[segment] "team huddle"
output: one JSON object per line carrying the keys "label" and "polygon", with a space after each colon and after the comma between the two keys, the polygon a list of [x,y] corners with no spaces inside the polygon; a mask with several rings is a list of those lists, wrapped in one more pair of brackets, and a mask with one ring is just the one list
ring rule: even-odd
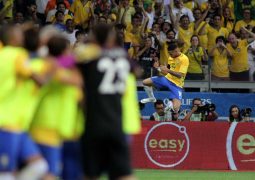
{"label": "team huddle", "polygon": [[[80,153],[78,157],[82,164],[82,176],[86,179],[97,179],[102,173],[107,172],[110,179],[134,179],[131,168],[128,144],[128,135],[140,131],[140,116],[138,107],[136,91],[135,66],[128,60],[127,53],[121,46],[118,34],[111,25],[100,24],[91,29],[90,40],[87,44],[79,44],[75,49],[71,49],[67,40],[51,27],[46,27],[40,30],[28,24],[22,28],[9,25],[1,28],[0,39],[3,46],[0,51],[0,71],[1,75],[0,112],[0,179],[10,180],[15,179],[23,180],[44,179],[57,179],[65,167],[61,158],[62,149],[65,142],[80,142]],[[170,101],[167,108],[171,108],[178,113],[181,103],[182,89],[189,62],[187,57],[181,53],[176,44],[172,42],[168,48],[170,56],[167,67],[157,63],[153,64],[163,76],[148,78],[143,81],[149,98],[143,99],[141,103],[156,102],[151,86],[168,88]],[[78,166],[72,168],[78,169]]]}

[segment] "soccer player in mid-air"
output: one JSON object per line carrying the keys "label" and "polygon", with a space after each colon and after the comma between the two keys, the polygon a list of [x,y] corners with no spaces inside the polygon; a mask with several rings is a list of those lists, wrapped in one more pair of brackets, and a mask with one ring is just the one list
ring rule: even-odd
{"label": "soccer player in mid-air", "polygon": [[168,66],[159,65],[157,62],[153,66],[156,67],[158,71],[162,73],[165,76],[156,76],[143,80],[144,89],[148,96],[148,98],[142,99],[141,102],[142,103],[156,102],[156,98],[154,96],[152,86],[154,86],[157,88],[166,88],[170,91],[169,94],[169,99],[173,100],[168,102],[166,109],[167,107],[168,111],[171,107],[176,114],[179,110],[181,105],[182,93],[182,89],[184,84],[184,80],[186,75],[189,64],[189,60],[187,56],[180,52],[180,50],[177,45],[176,43],[170,43],[168,47],[168,51],[170,56],[168,60]]}
{"label": "soccer player in mid-air", "polygon": [[91,43],[77,47],[76,52],[78,60],[78,66],[84,79],[84,84],[85,104],[84,111],[86,116],[85,127],[85,132],[81,139],[81,141],[85,179],[98,179],[103,172],[107,173],[110,179],[134,179],[131,171],[130,158],[128,148],[127,139],[123,130],[122,109],[122,98],[126,90],[126,86],[131,67],[129,62],[127,59],[127,53],[121,48],[117,47],[116,42],[116,34],[111,26],[104,24],[98,24],[92,29]]}

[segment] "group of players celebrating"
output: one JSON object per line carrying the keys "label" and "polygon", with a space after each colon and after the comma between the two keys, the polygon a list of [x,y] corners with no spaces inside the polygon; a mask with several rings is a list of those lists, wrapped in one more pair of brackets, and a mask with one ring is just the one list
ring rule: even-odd
{"label": "group of players celebrating", "polygon": [[[50,180],[60,176],[61,168],[61,150],[65,141],[80,142],[78,157],[82,164],[83,178],[88,179],[98,179],[105,171],[111,179],[135,179],[132,174],[128,144],[128,135],[140,131],[140,115],[137,102],[135,72],[134,64],[128,59],[127,53],[122,47],[121,38],[112,26],[103,24],[98,24],[91,30],[89,42],[85,44],[79,44],[75,49],[71,49],[68,41],[55,30],[48,26],[40,30],[28,24],[22,28],[9,25],[0,29],[0,40],[3,46],[0,50],[0,74],[1,82],[0,87],[1,91],[0,96],[0,179],[9,180],[34,180],[41,179]],[[154,66],[163,75],[146,79],[143,82],[148,98],[140,100],[142,103],[155,102],[156,100],[153,94],[152,86],[169,89],[169,103],[166,107],[178,113],[181,103],[182,89],[189,62],[188,58],[181,53],[176,43],[170,43],[168,47],[169,55],[168,66],[162,66],[156,62]],[[72,180],[80,178],[73,175]],[[74,170],[79,168],[75,165]]]}

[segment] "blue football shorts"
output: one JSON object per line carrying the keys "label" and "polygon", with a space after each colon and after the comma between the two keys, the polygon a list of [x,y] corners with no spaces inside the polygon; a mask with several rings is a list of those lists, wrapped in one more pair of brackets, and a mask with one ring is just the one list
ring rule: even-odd
{"label": "blue football shorts", "polygon": [[150,80],[152,80],[155,87],[160,89],[161,88],[166,88],[170,91],[169,94],[169,99],[177,99],[181,100],[182,98],[182,93],[183,89],[177,86],[166,78],[167,77],[161,76],[154,76],[150,78],[152,79]]}

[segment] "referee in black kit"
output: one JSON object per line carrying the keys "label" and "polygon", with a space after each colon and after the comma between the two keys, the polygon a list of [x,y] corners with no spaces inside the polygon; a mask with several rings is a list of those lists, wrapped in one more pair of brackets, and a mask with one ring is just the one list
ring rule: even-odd
{"label": "referee in black kit", "polygon": [[81,139],[82,151],[85,179],[99,179],[102,173],[107,173],[110,180],[111,179],[123,179],[128,180],[135,179],[131,172],[130,158],[127,140],[123,131],[122,124],[122,111],[121,100],[126,88],[126,81],[131,69],[130,64],[127,57],[127,53],[121,48],[117,47],[116,42],[116,34],[112,26],[104,24],[98,24],[92,29],[91,42],[77,48],[76,52],[78,55],[78,66],[84,80],[84,86],[83,90],[86,98],[84,106],[84,113],[86,114],[85,131]]}

